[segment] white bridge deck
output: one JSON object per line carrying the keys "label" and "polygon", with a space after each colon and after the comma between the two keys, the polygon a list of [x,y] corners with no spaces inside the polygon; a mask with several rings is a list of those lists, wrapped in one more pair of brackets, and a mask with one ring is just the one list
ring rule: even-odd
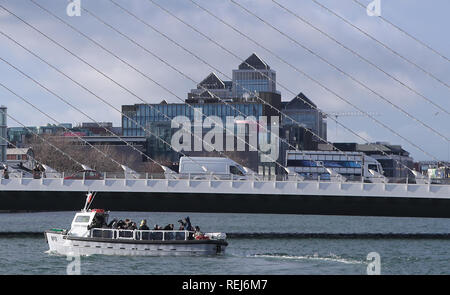
{"label": "white bridge deck", "polygon": [[316,181],[280,181],[268,180],[264,181],[258,180],[219,180],[167,179],[114,179],[92,180],[78,180],[58,178],[44,178],[40,179],[20,178],[0,179],[0,191],[16,191],[31,192],[36,191],[47,192],[63,191],[70,192],[85,192],[89,191],[102,192],[168,193],[177,194],[218,194],[259,195],[332,196],[384,197],[401,198],[415,198],[450,199],[450,185],[436,184],[376,183],[350,182]]}

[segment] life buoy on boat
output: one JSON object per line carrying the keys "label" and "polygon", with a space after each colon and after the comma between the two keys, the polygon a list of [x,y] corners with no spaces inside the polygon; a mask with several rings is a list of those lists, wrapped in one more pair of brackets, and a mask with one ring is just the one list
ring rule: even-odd
{"label": "life buoy on boat", "polygon": [[197,240],[209,240],[209,237],[202,234],[203,235],[198,235],[194,238]]}

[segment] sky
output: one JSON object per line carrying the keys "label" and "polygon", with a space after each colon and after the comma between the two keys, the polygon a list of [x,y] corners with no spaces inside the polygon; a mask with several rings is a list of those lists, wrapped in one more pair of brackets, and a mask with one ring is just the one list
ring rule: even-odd
{"label": "sky", "polygon": [[[189,0],[114,0],[213,66],[217,71],[127,14],[108,0],[81,0],[81,7],[90,11],[184,74],[182,75],[105,25],[84,11],[78,16],[67,16],[65,0],[34,0],[41,5],[79,30],[158,83],[150,81],[28,0],[0,0],[0,4],[71,51],[130,91],[126,91],[32,29],[0,7],[0,30],[114,106],[110,107],[14,43],[0,33],[0,57],[38,81],[98,121],[109,121],[120,127],[122,115],[117,110],[123,105],[141,103],[140,98],[149,103],[158,103],[163,100],[174,104],[187,97],[187,93],[211,72],[215,72],[222,79],[231,81],[231,71],[254,52],[277,72],[277,88],[281,93],[283,102],[290,100],[301,91],[325,112],[357,112],[355,108],[294,69],[299,69],[361,109],[372,114],[389,129],[382,126],[366,116],[339,116],[338,121],[361,137],[355,135],[328,118],[328,141],[333,142],[352,142],[379,141],[402,145],[417,160],[450,159],[450,144],[444,137],[450,137],[450,116],[396,81],[365,62],[279,7],[270,0],[235,0],[297,42],[290,40],[228,0],[193,0],[263,46],[256,45],[206,13]],[[365,36],[310,0],[276,0],[281,4],[359,54],[445,110],[450,110],[450,89]],[[8,106],[8,113],[23,124],[33,126],[67,122],[75,124],[91,120],[59,100],[0,59],[0,82],[49,115],[51,120],[0,86],[0,105]],[[352,0],[316,0],[446,83],[450,85],[450,63],[375,16],[368,16],[365,10]],[[450,4],[448,0],[421,1],[417,0],[381,0],[381,15],[447,57],[450,57],[449,19]],[[234,54],[228,53],[152,3],[153,1],[187,22]],[[371,91],[356,83],[297,44],[301,44],[369,87]],[[378,97],[375,92],[412,115],[406,115]],[[8,126],[21,125],[8,118]],[[358,0],[366,6],[370,0]],[[433,129],[426,128],[418,120]],[[158,85],[163,85],[170,93]]]}

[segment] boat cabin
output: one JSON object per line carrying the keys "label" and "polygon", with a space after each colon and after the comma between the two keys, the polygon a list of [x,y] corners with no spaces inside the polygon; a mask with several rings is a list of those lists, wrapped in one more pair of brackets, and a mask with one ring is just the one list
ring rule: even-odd
{"label": "boat cabin", "polygon": [[71,228],[69,232],[69,235],[77,236],[82,237],[89,237],[90,229],[94,227],[100,227],[104,224],[107,224],[109,216],[109,212],[106,212],[102,209],[91,209],[87,211],[83,211],[76,213],[71,225]]}

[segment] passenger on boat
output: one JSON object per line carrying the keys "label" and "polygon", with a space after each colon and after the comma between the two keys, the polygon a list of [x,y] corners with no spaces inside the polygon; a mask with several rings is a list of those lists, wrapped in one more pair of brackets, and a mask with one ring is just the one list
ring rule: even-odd
{"label": "passenger on boat", "polygon": [[128,228],[126,229],[132,230],[136,230],[137,228],[137,227],[136,223],[131,221],[129,224]]}
{"label": "passenger on boat", "polygon": [[179,222],[180,224],[179,230],[184,230],[186,226],[186,223],[182,220],[178,220],[178,224]]}
{"label": "passenger on boat", "polygon": [[113,223],[112,227],[115,229],[125,229],[126,227],[125,222],[122,220],[120,220],[115,223]]}
{"label": "passenger on boat", "polygon": [[174,229],[174,225],[173,224],[169,224],[167,225],[162,229],[165,230],[173,230]]}
{"label": "passenger on boat", "polygon": [[147,220],[145,219],[143,219],[140,224],[139,229],[140,230],[149,230],[149,227],[147,225]]}
{"label": "passenger on boat", "polygon": [[4,179],[9,179],[8,167],[7,166],[3,166],[5,167],[4,170],[3,175]]}
{"label": "passenger on boat", "polygon": [[201,232],[199,226],[195,226],[195,230],[194,237],[196,240],[206,240],[210,238],[206,236],[205,237],[204,233]]}
{"label": "passenger on boat", "polygon": [[162,228],[157,224],[156,223],[153,230],[161,230]]}
{"label": "passenger on boat", "polygon": [[191,224],[189,216],[188,218],[187,216],[184,220],[186,224],[185,227],[186,230],[189,231],[193,231],[194,229]]}
{"label": "passenger on boat", "polygon": [[101,215],[95,215],[92,222],[88,227],[88,229],[95,228],[102,228],[105,224],[105,220],[103,216]]}
{"label": "passenger on boat", "polygon": [[118,221],[115,217],[107,226],[109,228],[117,228],[116,225]]}

